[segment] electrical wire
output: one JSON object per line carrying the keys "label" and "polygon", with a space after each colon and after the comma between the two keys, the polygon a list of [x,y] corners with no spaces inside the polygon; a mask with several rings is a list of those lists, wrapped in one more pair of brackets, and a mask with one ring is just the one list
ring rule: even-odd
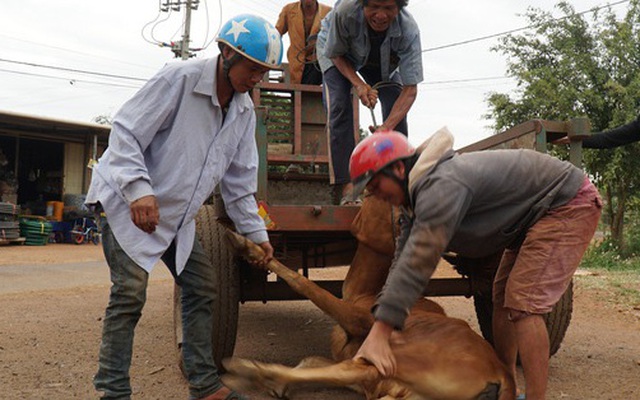
{"label": "electrical wire", "polygon": [[63,47],[55,46],[36,42],[14,37],[2,34],[0,36],[13,40],[17,41],[31,44],[39,46],[76,54],[92,58],[98,58],[116,62],[133,66],[152,69],[147,65],[138,64],[116,59],[95,54],[88,53],[75,50]]}
{"label": "electrical wire", "polygon": [[209,34],[209,25],[210,23],[209,18],[208,5],[207,0],[203,0],[205,9],[206,24],[205,22],[206,29],[204,39],[201,48],[204,48],[204,46],[207,42],[207,41]]}
{"label": "electrical wire", "polygon": [[[223,23],[223,15],[222,0],[218,0],[219,10],[219,16],[218,27],[215,34],[213,36],[210,41],[206,43],[203,47],[203,49],[207,49],[214,41],[217,38]],[[206,4],[206,0],[205,0],[205,4]]]}
{"label": "electrical wire", "polygon": [[475,78],[461,79],[445,80],[439,81],[421,82],[420,85],[434,85],[445,84],[458,83],[473,82],[493,80],[512,79],[512,77],[502,76],[498,76],[494,77],[489,77]]}
{"label": "electrical wire", "polygon": [[15,74],[45,78],[51,79],[62,80],[68,82],[72,85],[76,83],[84,83],[102,85],[107,86],[128,88],[139,89],[141,86],[128,85],[122,84],[105,82],[86,80],[72,78],[68,78],[50,75],[42,74],[32,73],[21,71],[17,71],[4,69],[0,68],[0,72],[10,73]]}
{"label": "electrical wire", "polygon": [[159,41],[156,37],[155,39],[154,31],[158,25],[168,20],[170,17],[172,13],[172,8],[169,8],[168,12],[167,13],[167,17],[161,20],[156,22],[152,27],[150,33],[152,39],[158,44],[162,43],[162,41]]}
{"label": "electrical wire", "polygon": [[[422,50],[422,53],[430,52],[459,46],[495,38],[538,27],[541,24],[532,24],[527,26],[502,32],[480,37],[438,46],[425,49]],[[617,2],[592,8],[592,9],[577,13],[570,16],[561,17],[553,19],[549,22],[564,20],[576,15],[583,15],[597,11],[603,8],[607,8],[629,2],[631,0],[622,0]]]}
{"label": "electrical wire", "polygon": [[145,83],[148,79],[144,78],[132,77],[121,75],[111,74],[92,71],[83,70],[40,64],[35,63],[12,60],[0,58],[0,62],[5,62],[9,63],[50,69],[63,71],[80,73],[89,75],[93,75],[105,77],[122,79],[140,81]]}
{"label": "electrical wire", "polygon": [[[145,29],[150,25],[156,22],[159,18],[162,13],[160,9],[159,9],[157,14],[155,18],[144,25],[141,30],[142,39],[151,44],[157,45],[160,44],[156,41],[148,40],[145,34]],[[153,35],[152,38],[153,40]]]}

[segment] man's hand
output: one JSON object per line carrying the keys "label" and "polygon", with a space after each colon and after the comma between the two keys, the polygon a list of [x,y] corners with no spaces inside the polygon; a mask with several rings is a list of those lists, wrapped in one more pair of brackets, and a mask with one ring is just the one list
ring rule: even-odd
{"label": "man's hand", "polygon": [[561,138],[552,142],[553,144],[558,145],[565,145],[570,144],[570,140],[568,136],[565,136]]}
{"label": "man's hand", "polygon": [[387,128],[384,124],[382,125],[375,126],[371,125],[369,127],[370,132],[373,133],[380,131],[387,131],[391,129]]}
{"label": "man's hand", "polygon": [[141,230],[149,234],[154,233],[159,222],[159,207],[155,196],[149,195],[140,198],[131,203],[130,208],[132,221]]}
{"label": "man's hand", "polygon": [[393,327],[382,321],[377,320],[374,324],[366,339],[354,357],[354,360],[359,359],[364,359],[374,365],[383,376],[388,377],[395,375],[396,371],[396,361],[389,344],[389,340],[393,331]]}
{"label": "man's hand", "polygon": [[369,108],[374,108],[377,102],[378,96],[378,91],[372,88],[367,84],[363,83],[363,84],[356,86],[356,93],[363,105]]}
{"label": "man's hand", "polygon": [[267,242],[260,243],[259,245],[265,253],[263,258],[253,263],[254,264],[262,268],[266,267],[269,262],[273,259],[274,251],[274,250],[269,241],[265,241]]}

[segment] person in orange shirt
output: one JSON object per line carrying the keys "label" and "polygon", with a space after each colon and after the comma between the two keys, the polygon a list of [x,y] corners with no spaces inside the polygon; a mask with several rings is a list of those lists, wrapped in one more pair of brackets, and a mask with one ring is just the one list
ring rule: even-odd
{"label": "person in orange shirt", "polygon": [[316,0],[302,0],[284,5],[275,28],[283,35],[288,32],[291,44],[287,52],[291,83],[299,83],[317,85],[322,84],[322,74],[315,55],[315,44],[317,35],[320,29],[320,22],[331,9],[331,7],[320,3]]}

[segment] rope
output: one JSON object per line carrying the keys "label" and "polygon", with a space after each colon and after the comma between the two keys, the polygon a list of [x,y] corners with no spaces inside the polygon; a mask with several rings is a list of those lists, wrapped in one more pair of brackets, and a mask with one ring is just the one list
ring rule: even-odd
{"label": "rope", "polygon": [[[377,90],[380,88],[396,86],[401,88],[404,86],[398,82],[392,81],[380,81],[373,85],[372,88],[373,90]],[[375,105],[369,108],[373,122],[373,126],[376,130],[378,127],[374,111]]]}

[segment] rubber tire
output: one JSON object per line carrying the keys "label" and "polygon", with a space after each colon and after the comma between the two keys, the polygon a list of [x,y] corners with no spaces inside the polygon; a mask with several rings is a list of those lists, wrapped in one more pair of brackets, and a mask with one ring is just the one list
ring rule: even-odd
{"label": "rubber tire", "polygon": [[[553,356],[559,349],[564,338],[572,317],[573,305],[573,281],[569,286],[552,311],[544,316],[549,336],[550,352],[549,357]],[[474,303],[478,322],[484,338],[488,341],[493,344],[492,321],[493,306],[491,293],[487,293],[474,296]]]}
{"label": "rubber tire", "polygon": [[[84,235],[80,233],[76,233],[72,232],[71,236],[73,243],[78,244],[76,245],[83,244],[85,240],[85,239]],[[84,231],[83,230],[81,226],[77,226],[72,229],[72,231],[80,232]]]}
{"label": "rubber tire", "polygon": [[[196,216],[196,234],[206,253],[210,259],[215,272],[214,279],[217,295],[214,300],[212,307],[213,315],[212,344],[214,355],[214,360],[220,372],[224,371],[220,361],[233,355],[236,340],[239,309],[240,282],[238,261],[228,246],[224,237],[225,227],[217,222],[217,215],[214,205],[203,205]],[[174,341],[180,368],[186,378],[181,349],[182,345],[181,290],[178,285],[174,285],[174,305],[173,309],[174,319]]]}

